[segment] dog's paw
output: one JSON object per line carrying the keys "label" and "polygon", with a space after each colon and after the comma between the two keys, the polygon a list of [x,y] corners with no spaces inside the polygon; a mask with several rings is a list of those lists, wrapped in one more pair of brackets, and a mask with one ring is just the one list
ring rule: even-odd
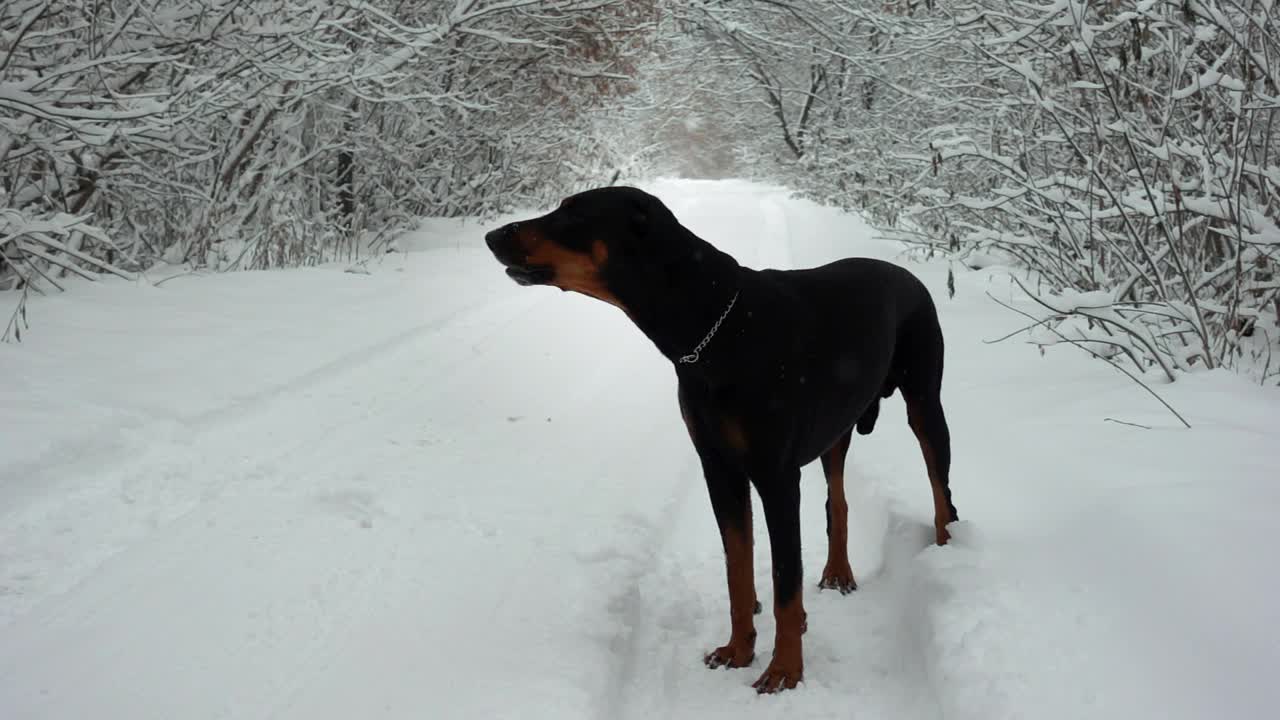
{"label": "dog's paw", "polygon": [[755,658],[753,644],[745,643],[731,644],[720,647],[704,655],[704,663],[709,668],[740,668],[749,666]]}
{"label": "dog's paw", "polygon": [[936,545],[940,546],[944,546],[948,544],[951,538],[951,536],[946,524],[937,524],[935,528],[936,533]]}
{"label": "dog's paw", "polygon": [[774,693],[795,688],[803,679],[803,670],[802,665],[795,663],[780,663],[776,657],[763,674],[752,684],[759,694]]}
{"label": "dog's paw", "polygon": [[841,565],[828,564],[824,569],[818,585],[820,589],[837,589],[843,594],[848,594],[857,589],[857,584],[850,566],[846,562]]}

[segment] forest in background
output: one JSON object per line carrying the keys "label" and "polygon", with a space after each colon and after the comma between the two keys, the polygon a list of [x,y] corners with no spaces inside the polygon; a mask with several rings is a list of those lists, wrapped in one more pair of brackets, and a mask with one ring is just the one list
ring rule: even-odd
{"label": "forest in background", "polygon": [[5,339],[20,339],[28,293],[57,290],[66,277],[132,276],[158,262],[215,270],[296,266],[380,254],[419,216],[489,215],[511,208],[545,205],[576,189],[661,175],[750,178],[783,184],[819,202],[858,211],[886,230],[966,266],[1011,265],[1037,306],[1026,322],[1033,342],[1075,344],[1132,371],[1171,379],[1185,369],[1228,367],[1273,384],[1280,376],[1280,233],[1280,124],[1280,20],[1273,0],[944,0],[865,2],[826,0],[425,0],[413,3],[294,0],[11,0],[0,7],[0,290],[16,290]]}

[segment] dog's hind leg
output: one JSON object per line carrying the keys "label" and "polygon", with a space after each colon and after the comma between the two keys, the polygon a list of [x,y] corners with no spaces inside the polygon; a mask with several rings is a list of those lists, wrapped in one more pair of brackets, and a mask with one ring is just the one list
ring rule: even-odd
{"label": "dog's hind leg", "polygon": [[856,589],[856,582],[848,560],[848,508],[844,486],[844,472],[846,456],[852,435],[847,431],[836,443],[821,456],[822,467],[827,480],[828,496],[826,503],[828,550],[827,560],[819,584],[821,589],[838,589],[844,595]]}
{"label": "dog's hind leg", "polygon": [[949,483],[950,448],[949,432],[939,397],[907,398],[908,421],[919,442],[926,465],[932,489],[935,513],[936,543],[944,546],[951,538],[946,524],[958,520],[958,514],[952,501]]}
{"label": "dog's hind leg", "polygon": [[943,339],[934,308],[931,304],[921,310],[906,325],[899,344],[908,346],[909,352],[901,354],[907,361],[901,390],[907,406],[908,422],[918,441],[925,461],[932,490],[935,513],[936,543],[944,546],[951,538],[946,524],[958,520],[949,485],[949,473],[951,454],[949,431],[940,399],[943,363]]}

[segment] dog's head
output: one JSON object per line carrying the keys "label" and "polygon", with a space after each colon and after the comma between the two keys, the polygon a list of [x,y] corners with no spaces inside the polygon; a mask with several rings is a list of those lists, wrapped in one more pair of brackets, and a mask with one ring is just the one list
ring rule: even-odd
{"label": "dog's head", "polygon": [[675,218],[660,200],[638,189],[627,187],[606,187],[587,191],[565,198],[556,210],[539,217],[509,224],[485,234],[486,243],[495,256],[506,268],[507,274],[521,285],[548,285],[582,293],[624,307],[617,295],[619,282],[625,285],[624,275],[641,273],[662,263],[671,253],[671,245],[676,241],[671,230],[675,224]]}

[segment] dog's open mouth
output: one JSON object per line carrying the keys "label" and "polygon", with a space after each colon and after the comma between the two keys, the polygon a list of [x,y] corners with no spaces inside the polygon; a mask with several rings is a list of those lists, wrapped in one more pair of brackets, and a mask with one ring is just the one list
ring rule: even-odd
{"label": "dog's open mouth", "polygon": [[523,286],[545,284],[549,283],[554,278],[554,269],[548,266],[521,266],[513,265],[506,268],[506,274],[519,284]]}

